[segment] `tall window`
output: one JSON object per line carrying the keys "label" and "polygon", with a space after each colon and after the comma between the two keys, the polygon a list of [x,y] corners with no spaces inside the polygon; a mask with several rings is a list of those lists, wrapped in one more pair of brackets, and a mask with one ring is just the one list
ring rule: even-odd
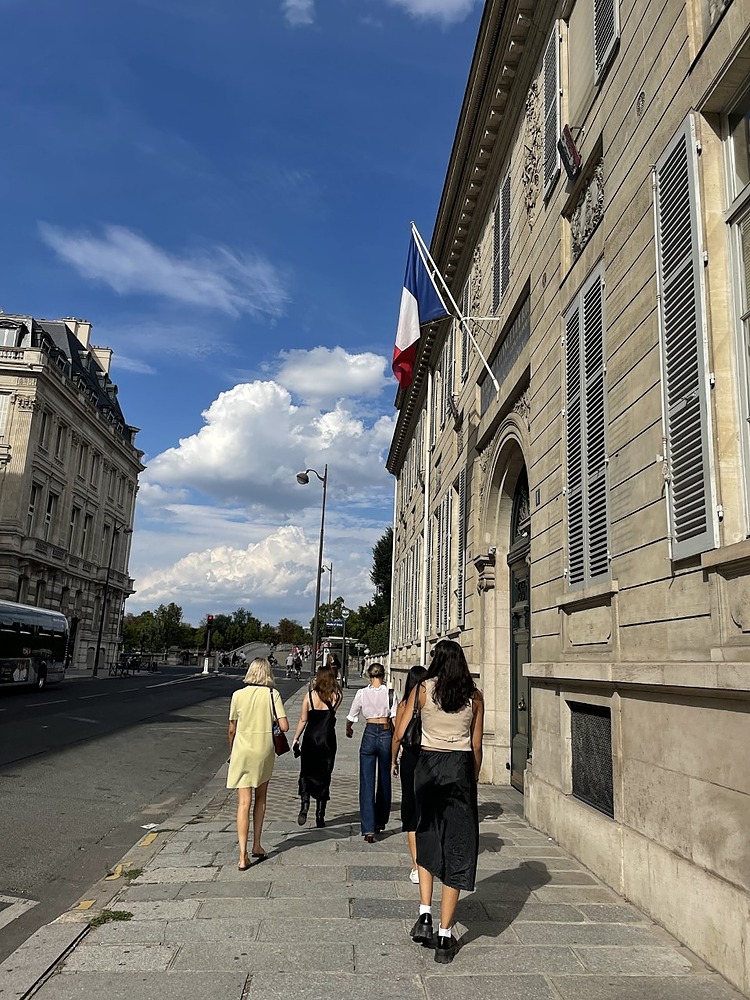
{"label": "tall window", "polygon": [[46,450],[48,446],[49,426],[49,415],[46,410],[42,410],[40,417],[40,423],[39,444],[40,448]]}
{"label": "tall window", "polygon": [[67,429],[64,424],[59,424],[57,430],[55,444],[55,458],[62,460],[65,458],[67,435]]}
{"label": "tall window", "polygon": [[10,401],[10,393],[0,393],[0,441],[7,440],[7,431],[6,429],[9,415]]}
{"label": "tall window", "polygon": [[55,515],[59,498],[58,495],[50,491],[48,494],[44,522],[44,529],[43,536],[45,540],[49,540],[54,528]]}
{"label": "tall window", "polygon": [[568,579],[571,587],[586,585],[607,577],[610,573],[607,498],[607,431],[605,407],[604,318],[603,270],[600,266],[584,285],[565,316],[565,345],[566,483],[568,562]]}
{"label": "tall window", "polygon": [[455,485],[457,518],[456,585],[456,617],[458,626],[463,629],[465,622],[465,571],[467,540],[467,471],[465,467],[460,470],[458,479]]}
{"label": "tall window", "polygon": [[448,489],[435,514],[436,554],[436,604],[437,632],[444,633],[450,628],[451,616],[451,567],[452,545],[451,525],[452,515],[452,490]]}
{"label": "tall window", "polygon": [[68,531],[67,547],[69,555],[75,554],[74,546],[76,539],[77,524],[78,524],[80,513],[80,509],[72,505]]}
{"label": "tall window", "polygon": [[35,534],[37,510],[41,499],[41,495],[42,491],[40,486],[32,482],[27,517],[27,527],[26,532],[27,536],[32,536]]}
{"label": "tall window", "polygon": [[81,554],[82,558],[87,559],[89,556],[89,549],[93,519],[92,515],[86,514],[83,520],[81,543]]}
{"label": "tall window", "polygon": [[90,482],[95,488],[98,487],[100,464],[100,455],[97,453],[93,453],[91,458],[90,475]]}
{"label": "tall window", "polygon": [[509,286],[510,270],[510,175],[508,174],[503,183],[493,212],[493,312],[497,312]]}
{"label": "tall window", "polygon": [[708,365],[703,282],[703,255],[699,224],[699,199],[697,179],[697,154],[692,115],[686,122],[658,161],[654,170],[655,191],[658,304],[662,350],[662,386],[666,433],[666,480],[672,557],[678,560],[713,548],[715,536],[710,421],[707,379]]}
{"label": "tall window", "polygon": [[543,63],[544,136],[543,142],[544,156],[543,177],[545,198],[551,190],[560,171],[560,162],[557,144],[560,137],[559,28],[556,21],[546,47]]}
{"label": "tall window", "polygon": [[78,475],[85,478],[88,456],[88,446],[82,441],[79,446],[78,461]]}

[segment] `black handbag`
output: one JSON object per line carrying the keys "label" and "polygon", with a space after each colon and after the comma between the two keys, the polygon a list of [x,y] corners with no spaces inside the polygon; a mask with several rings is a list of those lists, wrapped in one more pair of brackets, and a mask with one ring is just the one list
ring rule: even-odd
{"label": "black handbag", "polygon": [[415,694],[414,710],[411,718],[404,731],[401,742],[402,747],[417,750],[421,748],[422,740],[422,725],[420,699],[420,695],[421,683],[417,688]]}
{"label": "black handbag", "polygon": [[273,695],[273,689],[269,689],[271,701],[272,721],[272,737],[274,746],[275,754],[279,756],[290,751],[290,748],[286,734],[280,728]]}

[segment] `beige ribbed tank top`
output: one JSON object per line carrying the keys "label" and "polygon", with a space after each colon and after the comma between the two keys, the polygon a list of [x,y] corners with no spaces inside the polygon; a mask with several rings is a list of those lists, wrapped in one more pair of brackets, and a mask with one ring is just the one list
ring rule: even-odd
{"label": "beige ribbed tank top", "polygon": [[471,751],[471,726],[473,709],[471,701],[462,709],[455,713],[444,713],[435,703],[433,699],[435,679],[431,678],[423,682],[426,696],[424,705],[421,712],[422,718],[422,746],[429,749],[448,751]]}

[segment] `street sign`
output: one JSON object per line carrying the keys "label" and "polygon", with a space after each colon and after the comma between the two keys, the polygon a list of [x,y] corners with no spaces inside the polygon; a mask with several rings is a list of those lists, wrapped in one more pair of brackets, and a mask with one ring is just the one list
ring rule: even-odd
{"label": "street sign", "polygon": [[344,623],[342,619],[336,619],[338,620],[327,621],[326,624],[327,627],[342,627]]}

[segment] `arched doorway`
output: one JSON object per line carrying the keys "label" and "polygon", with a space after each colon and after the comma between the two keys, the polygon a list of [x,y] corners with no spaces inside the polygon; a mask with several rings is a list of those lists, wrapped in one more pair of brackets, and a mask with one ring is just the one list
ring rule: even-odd
{"label": "arched doorway", "polygon": [[529,679],[523,676],[523,666],[531,657],[531,608],[530,559],[531,525],[528,478],[525,466],[519,474],[514,492],[508,553],[510,610],[510,710],[511,784],[523,792],[525,767],[531,748],[531,695]]}

